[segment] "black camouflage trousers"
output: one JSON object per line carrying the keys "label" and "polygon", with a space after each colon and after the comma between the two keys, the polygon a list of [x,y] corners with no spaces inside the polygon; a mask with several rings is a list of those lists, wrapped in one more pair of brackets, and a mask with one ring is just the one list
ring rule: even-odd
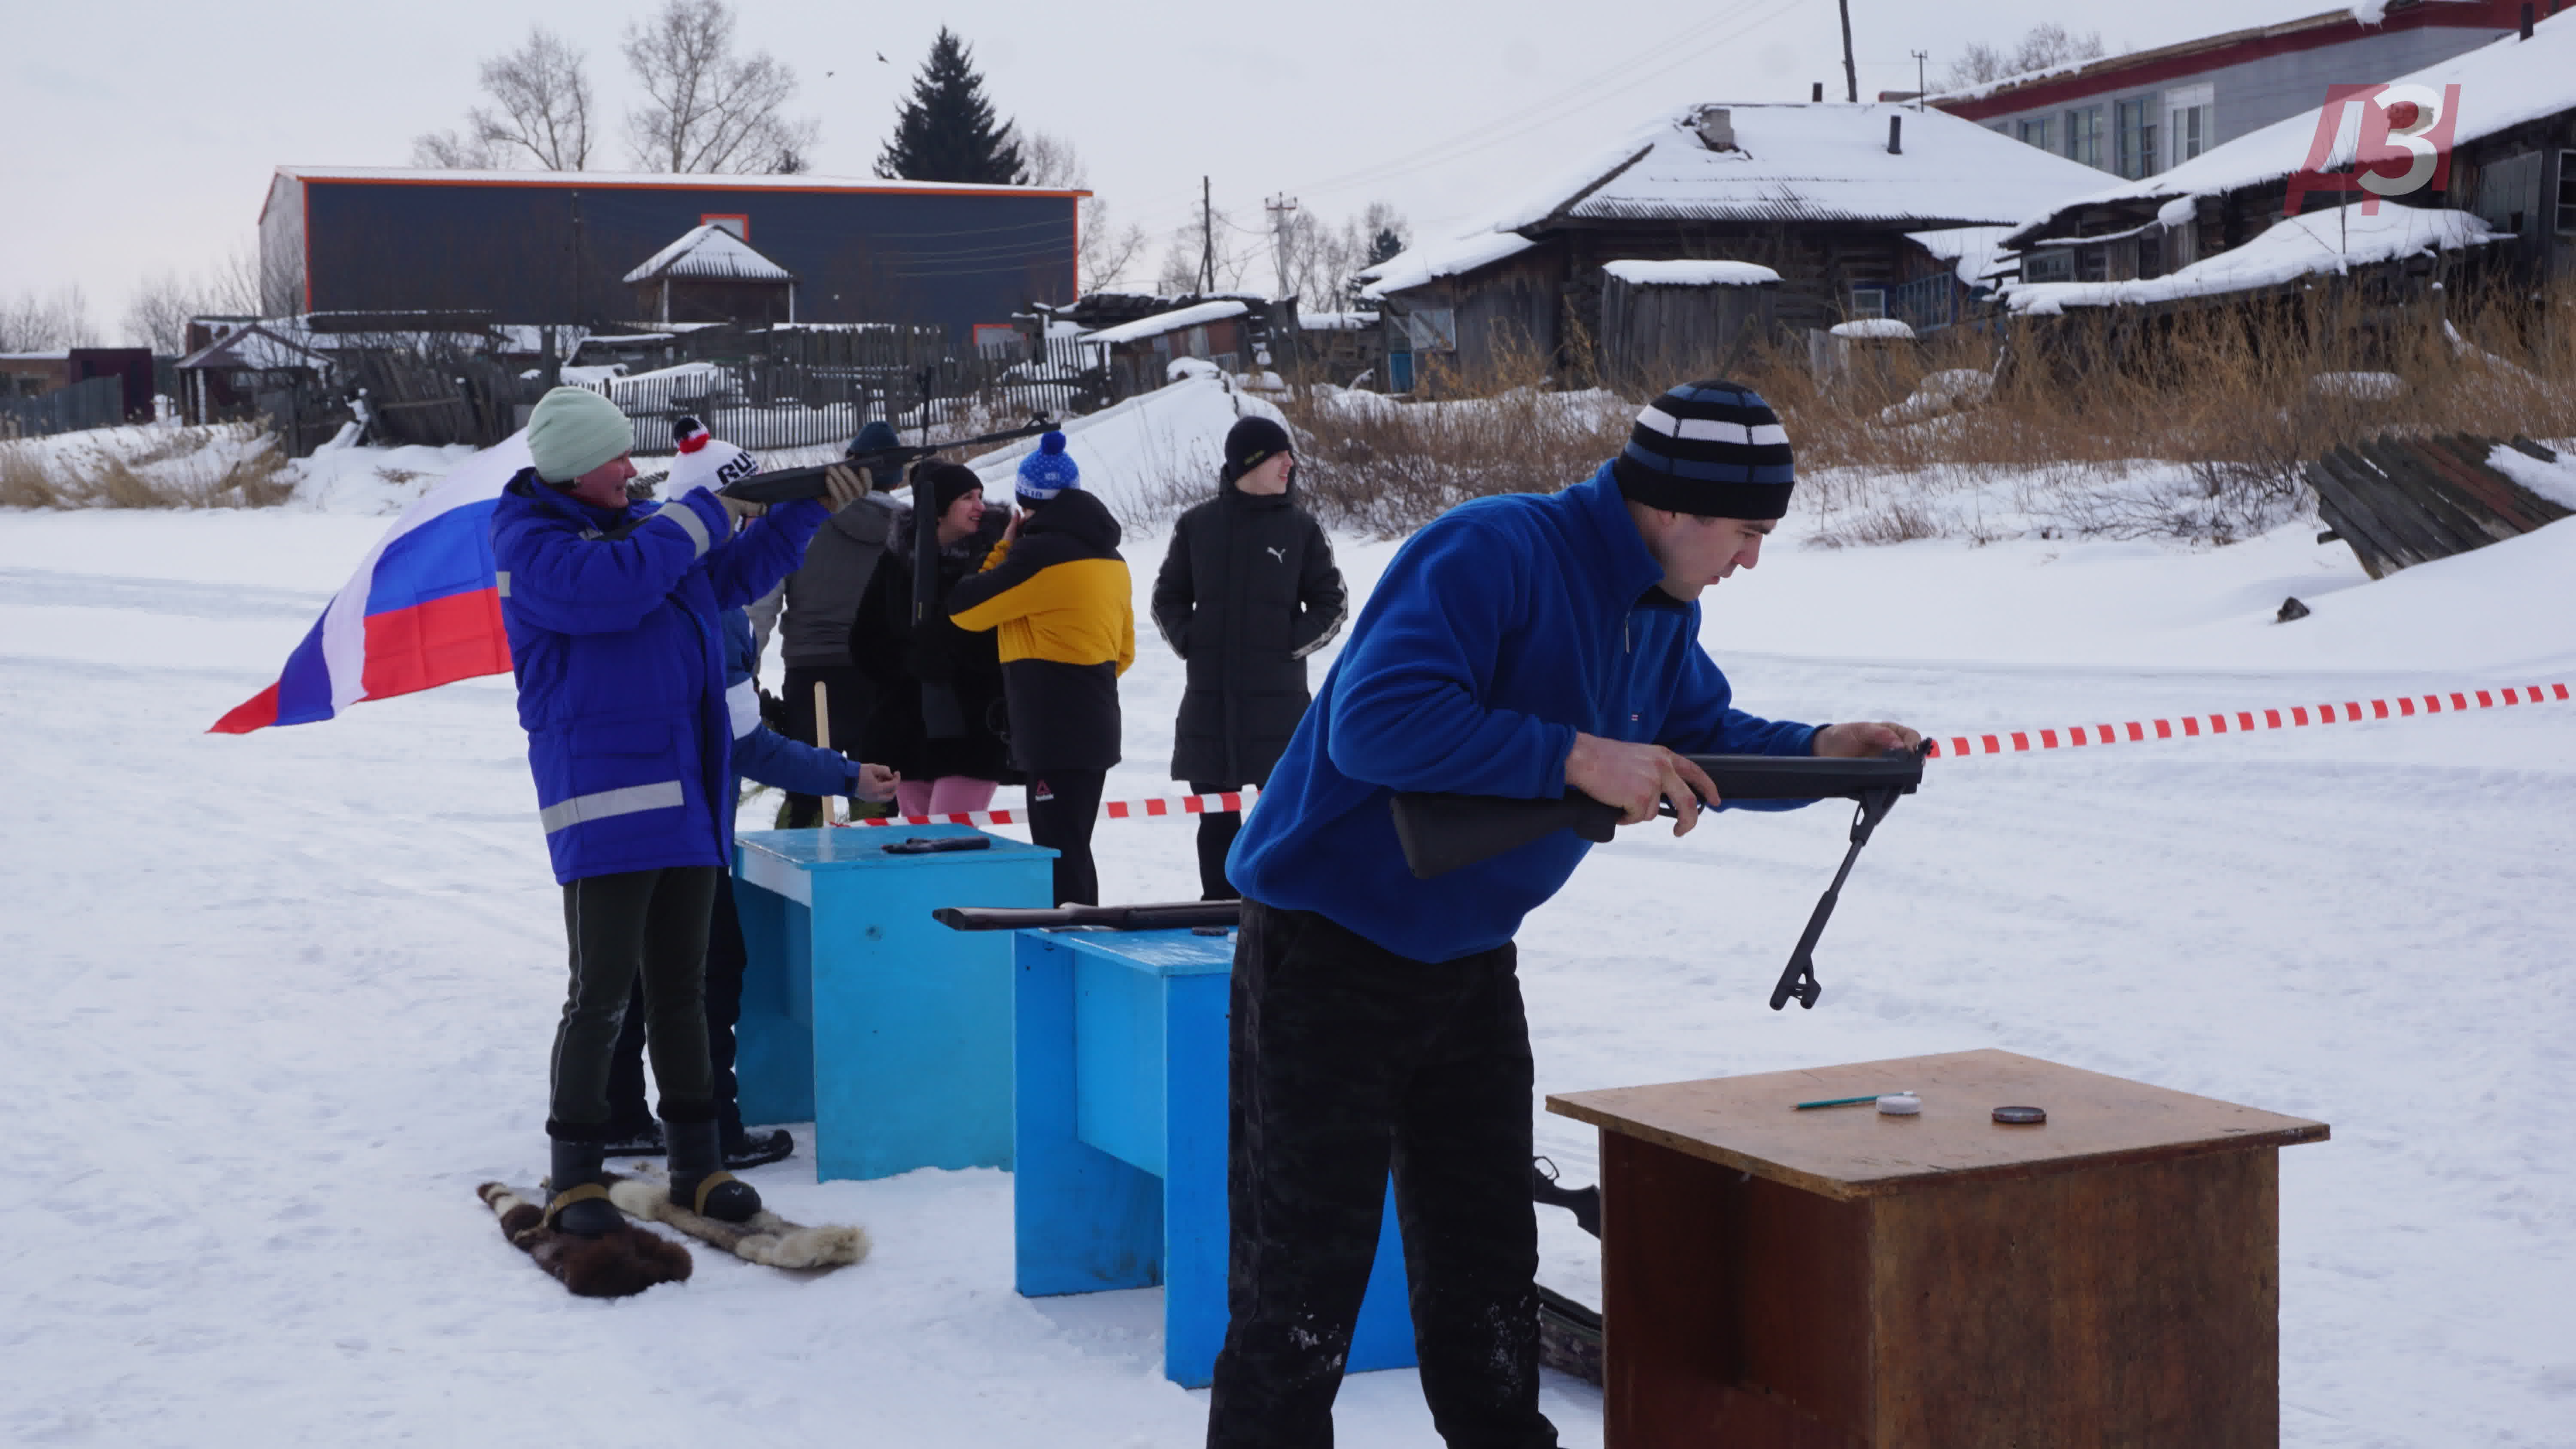
{"label": "black camouflage trousers", "polygon": [[1331,1412],[1375,1251],[1387,1176],[1392,1169],[1423,1390],[1437,1429],[1451,1449],[1549,1449],[1556,1431],[1538,1410],[1536,1228],[1530,1191],[1532,1058],[1511,945],[1452,962],[1425,963],[1396,955],[1312,912],[1276,910],[1245,900],[1231,984],[1229,1329],[1214,1371],[1208,1441],[1211,1449],[1332,1444]]}

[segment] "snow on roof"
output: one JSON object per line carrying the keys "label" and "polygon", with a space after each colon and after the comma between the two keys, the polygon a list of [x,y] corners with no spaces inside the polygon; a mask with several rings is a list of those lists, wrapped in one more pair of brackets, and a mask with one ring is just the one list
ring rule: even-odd
{"label": "snow on roof", "polygon": [[[2455,146],[2576,107],[2576,12],[2540,19],[2529,42],[2512,35],[2400,77],[2393,84],[2420,84],[2440,94],[2445,86],[2458,85],[2461,94],[2451,136]],[[2279,180],[2306,169],[2322,105],[2256,130],[2149,178],[2087,189],[2055,200],[2048,210],[2029,212],[2003,244],[2018,249],[2055,230],[2059,219],[2082,208],[2112,203],[2222,194]],[[2346,106],[2325,170],[2351,166],[2359,146],[2359,108]]]}
{"label": "snow on roof", "polygon": [[1157,314],[1086,334],[1083,340],[1090,343],[1114,345],[1143,340],[1185,328],[1247,315],[1249,304],[1240,300],[1215,300]]}
{"label": "snow on roof", "polygon": [[1381,314],[1375,311],[1358,310],[1354,311],[1336,311],[1300,312],[1298,318],[1300,329],[1315,331],[1347,331],[1364,330],[1377,325]]}
{"label": "snow on roof", "polygon": [[2247,290],[2286,283],[2311,274],[2345,272],[2351,268],[2439,250],[2457,250],[2499,238],[2473,213],[2381,203],[2378,216],[2365,215],[2362,202],[2285,219],[2238,247],[2203,259],[2160,278],[2092,283],[2006,283],[2002,295],[2013,311],[2027,315],[2055,315],[2067,307],[2161,302]]}
{"label": "snow on roof", "polygon": [[2002,239],[2015,228],[2007,225],[1939,229],[1909,233],[1909,239],[1922,246],[1935,257],[1951,264],[1955,273],[1964,285],[1979,286],[1993,269]]}
{"label": "snow on roof", "polygon": [[708,222],[691,229],[623,276],[630,285],[667,276],[782,282],[794,282],[795,275],[757,252],[746,242],[718,223]]}
{"label": "snow on roof", "polygon": [[1089,197],[1090,191],[1072,188],[1008,187],[987,184],[910,181],[798,174],[782,175],[513,170],[461,170],[403,167],[348,167],[284,165],[276,168],[276,176],[307,181],[363,181],[468,184],[551,185],[586,187],[674,187],[704,190],[786,190],[799,191],[1007,193],[1068,198]]}
{"label": "snow on roof", "polygon": [[1365,284],[1359,294],[1365,300],[1425,285],[1440,278],[1459,275],[1511,258],[1537,245],[1534,241],[1507,230],[1479,230],[1459,237],[1417,245],[1358,274]]}
{"label": "snow on roof", "polygon": [[1887,318],[1855,319],[1837,324],[1830,329],[1831,335],[1844,339],[1911,340],[1916,336],[1913,328],[1901,319]]}
{"label": "snow on roof", "polygon": [[[1693,124],[1711,105],[1669,114],[1637,130],[1604,165],[1537,194],[1528,204],[1498,219],[1492,230],[1512,232],[1577,220],[1840,220],[1940,226],[2016,222],[2099,180],[2100,172],[1943,112],[1887,103],[1742,103],[1727,105],[1736,147],[1718,152],[1702,142]],[[1900,122],[1900,152],[1887,150],[1890,119]]]}
{"label": "snow on roof", "polygon": [[1774,269],[1754,263],[1725,260],[1678,260],[1658,261],[1623,259],[1606,262],[1602,271],[1632,286],[1714,286],[1776,284],[1782,279]]}

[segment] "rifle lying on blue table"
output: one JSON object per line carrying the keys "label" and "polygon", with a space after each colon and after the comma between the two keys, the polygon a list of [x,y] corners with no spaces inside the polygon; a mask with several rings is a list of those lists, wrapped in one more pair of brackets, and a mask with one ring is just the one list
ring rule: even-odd
{"label": "rifle lying on blue table", "polygon": [[[1924,752],[1901,749],[1862,759],[1746,755],[1688,756],[1710,778],[1722,802],[1850,799],[1858,802],[1848,850],[1832,883],[1818,903],[1770,998],[1771,1009],[1780,1010],[1793,995],[1809,1010],[1821,995],[1811,956],[1860,849],[1900,795],[1914,793],[1922,778]],[[1595,844],[1611,841],[1623,811],[1571,789],[1559,800],[1536,800],[1457,794],[1397,793],[1391,802],[1395,828],[1407,863],[1417,878],[1428,879],[1486,860],[1566,828]]]}

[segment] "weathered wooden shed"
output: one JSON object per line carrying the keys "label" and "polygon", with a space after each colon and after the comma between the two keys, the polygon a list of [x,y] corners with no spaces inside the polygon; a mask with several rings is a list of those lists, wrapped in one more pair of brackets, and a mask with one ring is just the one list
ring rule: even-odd
{"label": "weathered wooden shed", "polygon": [[1241,299],[1218,299],[1199,302],[1085,334],[1080,340],[1105,350],[1114,397],[1123,398],[1163,386],[1169,379],[1170,364],[1183,357],[1204,359],[1228,372],[1242,372],[1251,357],[1247,319],[1251,306]]}
{"label": "weathered wooden shed", "polygon": [[1780,333],[1826,327],[1856,317],[1898,316],[1922,330],[1951,320],[1962,283],[1951,262],[1911,233],[2012,224],[2098,183],[2100,173],[1951,116],[1889,104],[1704,105],[1660,118],[1531,202],[1461,236],[1423,243],[1365,273],[1364,296],[1383,307],[1390,389],[1403,391],[1427,354],[1470,372],[1529,344],[1560,363],[1597,366],[1604,360],[1588,339],[1603,314],[1604,266],[1613,261],[1737,261],[1776,272],[1770,325]]}
{"label": "weathered wooden shed", "polygon": [[1724,375],[1774,334],[1780,276],[1767,266],[1738,261],[1655,261],[1619,259],[1605,263],[1597,340],[1604,373],[1613,378],[1656,388],[1685,376]]}

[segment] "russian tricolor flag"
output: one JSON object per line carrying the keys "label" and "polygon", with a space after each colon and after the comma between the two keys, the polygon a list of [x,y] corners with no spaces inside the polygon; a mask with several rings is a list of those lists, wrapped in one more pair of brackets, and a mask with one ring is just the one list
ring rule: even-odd
{"label": "russian tricolor flag", "polygon": [[290,656],[277,682],[225,715],[209,732],[235,733],[328,719],[353,702],[411,693],[460,679],[508,671],[512,662],[500,610],[490,533],[492,512],[504,486],[532,461],[523,432],[467,458],[410,506],[375,546]]}

